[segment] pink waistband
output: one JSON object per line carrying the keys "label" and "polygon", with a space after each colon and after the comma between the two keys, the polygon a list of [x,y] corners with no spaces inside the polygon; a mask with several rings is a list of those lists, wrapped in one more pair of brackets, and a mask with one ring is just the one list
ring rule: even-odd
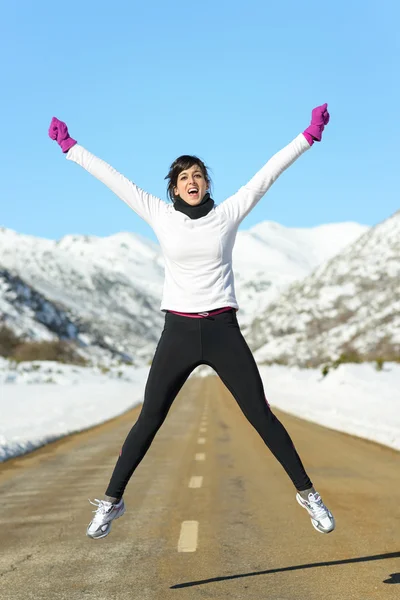
{"label": "pink waistband", "polygon": [[233,307],[225,307],[220,309],[214,310],[208,312],[194,313],[185,313],[173,311],[169,310],[168,312],[181,316],[183,316],[191,318],[204,318],[210,316],[212,316],[229,311],[233,309]]}

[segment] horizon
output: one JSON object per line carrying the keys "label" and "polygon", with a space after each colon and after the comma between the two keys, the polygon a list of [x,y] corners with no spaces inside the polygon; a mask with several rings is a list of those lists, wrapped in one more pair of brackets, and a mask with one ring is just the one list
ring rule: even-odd
{"label": "horizon", "polygon": [[[139,237],[159,245],[159,241],[156,236],[151,237],[145,233],[126,230],[123,229],[112,233],[101,235],[81,233],[82,232],[68,232],[57,238],[44,236],[37,236],[30,233],[21,232],[3,225],[0,225],[0,232],[3,230],[12,232],[18,235],[51,241],[59,241],[66,237],[85,237],[99,239],[103,239],[115,236],[126,234]],[[283,225],[277,221],[265,220],[257,223],[247,228],[240,228],[238,233],[243,233],[250,232],[255,228],[265,224],[277,225],[282,228],[289,231],[298,230],[306,231],[320,228],[328,226],[341,225],[358,225],[362,227],[366,227],[372,229],[375,225],[370,226],[364,223],[353,221],[342,221],[326,223],[322,223],[308,227],[306,226],[300,227]],[[390,215],[388,218],[394,215]]]}

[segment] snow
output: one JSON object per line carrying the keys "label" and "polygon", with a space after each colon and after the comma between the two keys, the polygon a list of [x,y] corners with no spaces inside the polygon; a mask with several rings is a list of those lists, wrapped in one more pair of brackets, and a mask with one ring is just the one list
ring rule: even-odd
{"label": "snow", "polygon": [[[60,437],[89,428],[119,415],[142,402],[149,366],[138,369],[126,366],[112,368],[104,373],[99,370],[54,363],[27,363],[24,367],[14,368],[3,358],[0,362],[0,413],[2,417],[0,425],[0,461],[23,454]],[[373,364],[347,364],[331,371],[324,379],[319,370],[293,368],[280,366],[260,367],[267,397],[271,406],[325,426],[377,442],[400,451],[400,413],[399,408],[400,364],[385,364],[382,371],[376,371]],[[195,373],[204,376],[210,373],[210,369],[200,369]]]}
{"label": "snow", "polygon": [[6,370],[6,361],[2,360],[0,364],[1,385],[0,402],[0,461],[23,454],[66,435],[100,424],[125,412],[142,402],[145,383],[150,367],[135,369],[131,367],[121,368],[104,373],[97,369],[88,369],[66,365],[38,363],[30,369],[16,371],[12,369]]}
{"label": "snow", "polygon": [[373,363],[353,364],[341,364],[337,369],[330,370],[327,376],[323,377],[320,370],[278,366],[261,366],[260,370],[269,404],[286,412],[327,427],[373,441],[400,450],[400,363],[385,363],[381,372],[377,371]]}
{"label": "snow", "polygon": [[233,259],[237,296],[240,307],[238,318],[244,332],[257,314],[268,306],[288,285],[309,275],[317,266],[324,264],[355,241],[370,228],[363,225],[351,222],[325,224],[310,228],[288,228],[272,221],[265,221],[246,231],[239,231],[233,251]]}

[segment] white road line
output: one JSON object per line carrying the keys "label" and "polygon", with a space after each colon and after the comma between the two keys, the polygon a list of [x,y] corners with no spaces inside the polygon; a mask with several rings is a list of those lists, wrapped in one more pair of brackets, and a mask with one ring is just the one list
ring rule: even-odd
{"label": "white road line", "polygon": [[201,427],[199,431],[201,432],[199,433],[205,433],[207,432],[207,428],[205,427]]}
{"label": "white road line", "polygon": [[201,438],[198,438],[198,444],[205,444],[206,440],[207,439],[203,437],[199,437]]}
{"label": "white road line", "polygon": [[195,552],[197,548],[198,538],[198,528],[199,524],[198,521],[184,521],[181,525],[181,529],[178,544],[178,552]]}
{"label": "white road line", "polygon": [[206,454],[204,453],[196,453],[195,456],[195,460],[198,461],[204,461],[206,457]]}
{"label": "white road line", "polygon": [[202,486],[203,480],[203,476],[192,476],[189,482],[189,488],[199,488]]}

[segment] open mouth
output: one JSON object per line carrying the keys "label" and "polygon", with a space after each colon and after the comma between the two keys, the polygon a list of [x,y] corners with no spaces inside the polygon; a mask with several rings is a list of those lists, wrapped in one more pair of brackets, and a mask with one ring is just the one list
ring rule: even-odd
{"label": "open mouth", "polygon": [[200,191],[196,188],[190,188],[188,191],[189,195],[192,196],[197,196],[199,192]]}

